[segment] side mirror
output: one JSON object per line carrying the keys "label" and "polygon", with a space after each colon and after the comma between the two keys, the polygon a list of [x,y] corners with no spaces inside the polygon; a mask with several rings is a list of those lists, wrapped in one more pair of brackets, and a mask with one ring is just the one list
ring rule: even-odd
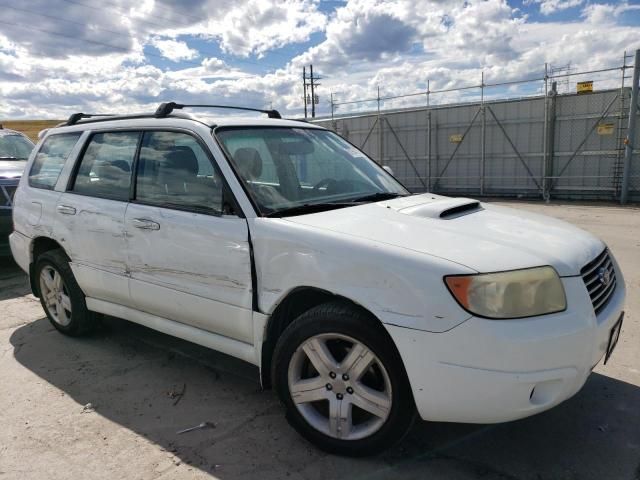
{"label": "side mirror", "polygon": [[394,176],[394,173],[391,167],[387,165],[382,165],[382,168],[386,171],[393,176]]}

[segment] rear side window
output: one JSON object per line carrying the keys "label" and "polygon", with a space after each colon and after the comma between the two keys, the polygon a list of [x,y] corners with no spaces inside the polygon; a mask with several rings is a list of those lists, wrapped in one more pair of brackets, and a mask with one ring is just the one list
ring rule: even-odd
{"label": "rear side window", "polygon": [[132,167],[138,144],[140,132],[108,132],[106,133],[97,133],[92,136],[81,160],[72,191],[80,194],[126,201],[129,197]]}
{"label": "rear side window", "polygon": [[37,153],[31,168],[28,179],[29,185],[33,187],[52,190],[56,183],[64,165],[69,155],[79,139],[81,132],[68,133],[51,135],[47,137]]}

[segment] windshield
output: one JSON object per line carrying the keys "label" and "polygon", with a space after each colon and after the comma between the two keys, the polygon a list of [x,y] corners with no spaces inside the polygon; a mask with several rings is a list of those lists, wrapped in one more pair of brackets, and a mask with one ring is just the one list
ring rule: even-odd
{"label": "windshield", "polygon": [[13,159],[22,160],[26,160],[29,156],[34,146],[29,140],[21,135],[13,134],[8,135],[0,135],[0,160]]}
{"label": "windshield", "polygon": [[263,215],[271,215],[286,211],[305,213],[302,207],[310,207],[310,211],[319,211],[321,206],[332,208],[352,205],[358,202],[379,200],[410,194],[404,187],[366,155],[331,131],[307,128],[273,127],[232,128],[219,128],[215,133],[222,143],[241,178]]}

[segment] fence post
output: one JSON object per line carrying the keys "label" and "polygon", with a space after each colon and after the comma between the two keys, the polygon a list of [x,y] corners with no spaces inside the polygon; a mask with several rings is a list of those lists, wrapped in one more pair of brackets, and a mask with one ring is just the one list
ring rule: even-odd
{"label": "fence post", "polygon": [[427,148],[426,152],[427,172],[427,191],[431,191],[431,139],[431,120],[430,97],[430,81],[431,80],[427,79],[426,103],[427,107]]}
{"label": "fence post", "polygon": [[486,141],[486,112],[484,102],[484,73],[482,70],[481,77],[481,109],[482,113],[481,132],[481,153],[480,176],[480,196],[484,195],[485,177],[485,163]]}
{"label": "fence post", "polygon": [[379,161],[380,165],[384,165],[384,135],[383,122],[381,121],[380,106],[380,89],[378,85],[377,90],[377,114],[378,134],[379,136],[378,141],[379,157]]}
{"label": "fence post", "polygon": [[634,68],[631,99],[629,111],[629,118],[627,136],[625,143],[625,153],[621,194],[620,201],[623,205],[627,203],[630,178],[630,173],[631,165],[635,143],[635,135],[636,119],[638,111],[638,94],[640,75],[640,49],[635,52]]}
{"label": "fence post", "polygon": [[432,144],[432,140],[431,115],[431,111],[429,108],[427,111],[427,156],[426,154],[427,160],[427,191],[431,191],[431,156]]}
{"label": "fence post", "polygon": [[551,193],[553,169],[554,146],[555,128],[556,103],[557,95],[557,82],[552,82],[551,90],[545,99],[545,109],[544,142],[545,140],[544,151],[543,180],[543,199],[548,202],[551,197]]}

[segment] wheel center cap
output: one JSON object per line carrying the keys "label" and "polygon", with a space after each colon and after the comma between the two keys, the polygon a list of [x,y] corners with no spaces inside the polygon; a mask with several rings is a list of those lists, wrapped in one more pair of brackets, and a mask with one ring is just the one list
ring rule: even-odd
{"label": "wheel center cap", "polygon": [[342,394],[346,393],[347,386],[345,382],[343,380],[339,379],[335,379],[331,381],[332,389],[332,393],[338,394]]}

